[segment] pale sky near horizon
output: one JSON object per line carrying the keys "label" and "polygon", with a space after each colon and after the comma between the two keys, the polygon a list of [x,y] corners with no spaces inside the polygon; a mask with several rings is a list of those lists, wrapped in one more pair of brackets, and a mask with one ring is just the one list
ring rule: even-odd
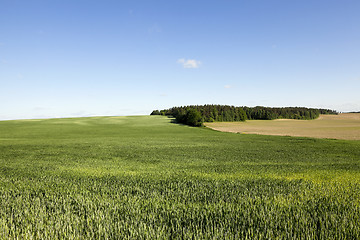
{"label": "pale sky near horizon", "polygon": [[333,109],[339,111],[360,111],[360,1],[309,0],[301,1],[274,0],[224,1],[146,1],[36,0],[32,1],[0,0],[0,120],[13,119],[118,115],[147,115],[153,110],[194,104],[222,104],[238,106],[267,106],[271,107],[300,106]]}

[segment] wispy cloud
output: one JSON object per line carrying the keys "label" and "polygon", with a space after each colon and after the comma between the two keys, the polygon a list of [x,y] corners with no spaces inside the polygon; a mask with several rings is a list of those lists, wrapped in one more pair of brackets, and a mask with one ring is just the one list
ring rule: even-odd
{"label": "wispy cloud", "polygon": [[193,59],[186,59],[182,58],[177,60],[178,63],[183,65],[184,68],[199,68],[201,64],[201,62],[197,60]]}
{"label": "wispy cloud", "polygon": [[157,24],[153,24],[152,26],[148,28],[148,32],[151,33],[160,33],[162,32],[162,28]]}
{"label": "wispy cloud", "polygon": [[225,89],[229,89],[233,87],[230,85],[225,85],[224,87]]}

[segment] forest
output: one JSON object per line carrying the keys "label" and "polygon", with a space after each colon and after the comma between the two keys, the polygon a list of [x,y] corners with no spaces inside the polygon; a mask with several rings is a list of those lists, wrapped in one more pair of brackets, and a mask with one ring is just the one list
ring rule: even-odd
{"label": "forest", "polygon": [[309,120],[318,118],[320,114],[338,114],[336,111],[328,109],[324,109],[300,107],[265,107],[261,106],[251,107],[238,107],[226,105],[191,105],[189,106],[173,107],[169,109],[159,110],[155,110],[149,115],[162,115],[175,117],[177,122],[193,126],[201,126],[205,122],[223,121],[230,122],[235,121],[258,120],[289,119],[296,119]]}

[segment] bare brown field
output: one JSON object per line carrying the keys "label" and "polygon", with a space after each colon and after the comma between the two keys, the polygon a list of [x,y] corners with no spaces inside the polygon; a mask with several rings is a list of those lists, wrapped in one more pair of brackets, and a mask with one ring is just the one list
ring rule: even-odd
{"label": "bare brown field", "polygon": [[245,122],[221,122],[205,123],[205,126],[215,130],[226,132],[233,132],[247,134],[275,135],[324,138],[354,140],[360,140],[360,113],[344,113],[337,115],[320,115],[319,119],[311,120],[298,120],[288,119],[266,120],[248,120]]}

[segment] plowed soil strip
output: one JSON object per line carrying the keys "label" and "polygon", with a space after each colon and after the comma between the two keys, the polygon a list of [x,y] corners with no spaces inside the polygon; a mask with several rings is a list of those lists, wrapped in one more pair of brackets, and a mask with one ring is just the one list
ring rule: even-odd
{"label": "plowed soil strip", "polygon": [[288,119],[266,120],[248,120],[245,122],[221,122],[205,123],[205,126],[215,130],[226,132],[233,132],[247,134],[277,135],[322,138],[354,140],[360,140],[360,113],[344,113],[337,115],[321,115],[317,120],[298,120]]}

